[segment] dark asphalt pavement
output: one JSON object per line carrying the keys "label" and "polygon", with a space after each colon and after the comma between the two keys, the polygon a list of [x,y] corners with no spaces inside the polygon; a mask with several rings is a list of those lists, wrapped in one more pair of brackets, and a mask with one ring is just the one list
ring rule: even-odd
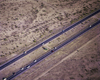
{"label": "dark asphalt pavement", "polygon": [[[56,47],[57,48],[50,51],[44,55],[37,59],[37,61],[35,63],[34,61],[28,65],[29,67],[30,65],[30,67],[35,65],[37,63],[41,61],[48,56],[58,50],[65,45],[69,43],[75,39],[80,36],[84,33],[86,32],[97,25],[100,24],[100,20],[98,21],[92,25],[91,24],[91,28],[90,26],[76,35],[71,38],[65,42],[60,45]],[[25,69],[21,70],[20,70],[13,75],[12,75],[6,79],[9,80],[10,80],[14,78],[23,72],[28,69],[27,66],[23,68]]]}
{"label": "dark asphalt pavement", "polygon": [[43,43],[45,44],[57,37],[64,33],[65,32],[71,29],[79,24],[87,19],[100,12],[100,10],[97,11],[93,13],[81,20],[70,26],[64,30],[55,35],[48,39],[44,41],[32,48],[25,53],[27,54],[23,54],[23,53],[11,60],[7,62],[0,66],[0,70],[4,68],[18,60],[28,54],[40,47],[41,47]]}

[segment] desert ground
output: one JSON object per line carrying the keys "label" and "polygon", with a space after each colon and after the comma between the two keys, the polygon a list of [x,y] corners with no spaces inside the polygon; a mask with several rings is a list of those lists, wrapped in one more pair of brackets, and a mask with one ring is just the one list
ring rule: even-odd
{"label": "desert ground", "polygon": [[[99,9],[100,9],[100,0],[0,0],[0,64],[2,64],[7,61],[22,53],[32,47],[52,36],[59,32],[88,15]],[[100,76],[100,48],[99,50],[100,44],[100,25],[99,25],[84,34],[58,51],[48,57],[44,60],[39,63],[23,73],[14,79],[15,80],[67,80],[89,80],[93,79],[94,80],[98,80],[100,79],[99,74]],[[60,45],[60,44],[76,34],[88,27],[97,21],[100,20],[100,13],[98,13],[98,14],[88,19],[74,28],[60,36],[34,51],[30,54],[24,57],[0,71],[0,80],[4,77],[7,77],[11,75],[18,70],[44,54],[48,51],[49,51],[54,47]],[[45,47],[49,50],[45,50],[41,47]]]}
{"label": "desert ground", "polygon": [[[44,60],[39,63],[23,73],[14,79],[15,80],[20,80],[18,79],[23,80],[49,80],[47,79],[52,80],[99,80],[100,78],[100,48],[99,49],[100,45],[100,27],[99,27],[100,25],[97,26],[91,30],[79,37],[71,43],[70,43],[55,53],[51,55]],[[95,32],[96,31],[98,32]]]}

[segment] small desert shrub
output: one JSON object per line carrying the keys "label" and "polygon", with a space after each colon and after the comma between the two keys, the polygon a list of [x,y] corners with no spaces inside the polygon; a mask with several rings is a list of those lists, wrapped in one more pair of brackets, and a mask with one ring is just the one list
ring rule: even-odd
{"label": "small desert shrub", "polygon": [[15,25],[15,28],[19,27]]}
{"label": "small desert shrub", "polygon": [[33,42],[36,42],[36,40],[33,40]]}
{"label": "small desert shrub", "polygon": [[1,55],[1,57],[4,57],[4,55]]}
{"label": "small desert shrub", "polygon": [[52,31],[53,30],[48,31],[51,33]]}
{"label": "small desert shrub", "polygon": [[70,77],[70,79],[76,79],[74,77]]}
{"label": "small desert shrub", "polygon": [[47,28],[44,30],[48,31],[50,29]]}
{"label": "small desert shrub", "polygon": [[18,47],[17,45],[16,47]]}
{"label": "small desert shrub", "polygon": [[6,37],[5,39],[4,37],[4,41],[7,41]]}
{"label": "small desert shrub", "polygon": [[37,31],[40,29],[35,29]]}
{"label": "small desert shrub", "polygon": [[69,21],[71,22],[72,25],[74,22],[74,20]]}
{"label": "small desert shrub", "polygon": [[60,21],[64,19],[61,17],[57,17],[57,19]]}

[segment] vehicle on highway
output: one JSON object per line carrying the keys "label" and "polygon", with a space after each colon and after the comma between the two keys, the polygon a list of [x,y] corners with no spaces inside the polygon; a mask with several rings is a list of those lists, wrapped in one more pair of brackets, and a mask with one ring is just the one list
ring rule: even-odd
{"label": "vehicle on highway", "polygon": [[64,31],[63,29],[62,31]]}
{"label": "vehicle on highway", "polygon": [[[95,12],[94,12],[81,20],[68,27],[64,30],[64,32],[61,32],[61,31],[53,36],[49,38],[44,41],[45,44],[49,42],[55,38],[59,36],[65,32],[66,31],[66,32],[70,30],[84,21],[93,16],[100,12],[100,9],[98,10]],[[4,68],[18,60],[26,55],[26,54],[22,55],[19,55],[15,58],[11,60],[0,66],[0,70]],[[30,53],[35,50],[41,46],[43,42],[40,44],[39,44],[36,46],[27,51],[29,53]],[[36,42],[35,40],[34,42]],[[89,27],[89,26],[88,25],[88,27]],[[93,27],[93,26],[92,25],[92,27]]]}
{"label": "vehicle on highway", "polygon": [[21,68],[21,70],[24,70],[24,68]]}
{"label": "vehicle on highway", "polygon": [[24,51],[23,54],[26,54],[26,51]]}
{"label": "vehicle on highway", "polygon": [[15,75],[17,73],[14,72],[11,74]]}
{"label": "vehicle on highway", "polygon": [[[64,46],[64,45],[69,43],[73,40],[80,36],[87,31],[91,29],[88,25],[88,28],[84,30],[78,34],[77,34],[71,38],[69,39],[67,39],[69,40],[65,42],[58,46],[57,49],[59,49]],[[52,53],[52,55],[55,50],[54,49],[52,50],[46,54],[42,56],[38,59],[37,58],[38,62],[44,59]],[[0,66],[1,69],[0,70],[4,68],[2,67],[6,67],[5,66],[7,67],[9,63],[9,65],[12,63],[23,57],[23,55],[22,55],[20,56],[19,56],[15,58],[11,61],[8,61],[10,62],[5,65],[1,67]],[[13,75],[12,77],[12,75],[7,78],[7,79],[11,80],[12,79],[23,72],[25,70],[21,71],[16,72],[16,75]],[[65,30],[67,31],[71,29],[78,24],[84,21],[85,20],[87,20],[85,18],[80,21],[71,26],[67,29]],[[40,47],[38,46],[42,46],[40,44],[38,45],[37,46],[33,48],[26,52],[30,53],[38,48]],[[46,40],[45,44],[46,43],[52,40],[53,37],[53,39],[58,36],[60,36],[58,34],[54,36],[53,36],[47,40]],[[99,22],[100,24],[100,21],[91,26],[93,27],[97,25]],[[32,62],[30,66],[33,66],[34,64]],[[26,71],[27,69],[26,68],[29,66],[26,66],[25,69]],[[63,33],[62,31],[61,33]],[[89,16],[90,16],[90,15],[89,14]],[[25,55],[24,54],[24,56],[25,56]],[[7,66],[6,66],[6,65],[7,65]]]}
{"label": "vehicle on highway", "polygon": [[54,49],[57,49],[55,46]]}
{"label": "vehicle on highway", "polygon": [[44,44],[45,43],[42,43],[42,47]]}
{"label": "vehicle on highway", "polygon": [[51,52],[54,52],[54,50],[51,50]]}
{"label": "vehicle on highway", "polygon": [[7,78],[3,78],[3,80],[7,80]]}
{"label": "vehicle on highway", "polygon": [[34,62],[37,62],[37,60],[34,60]]}
{"label": "vehicle on highway", "polygon": [[30,68],[30,66],[27,66],[27,68]]}

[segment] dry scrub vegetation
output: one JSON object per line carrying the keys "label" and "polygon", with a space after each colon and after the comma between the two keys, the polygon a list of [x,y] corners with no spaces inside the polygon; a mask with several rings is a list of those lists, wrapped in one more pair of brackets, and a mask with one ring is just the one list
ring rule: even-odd
{"label": "dry scrub vegetation", "polygon": [[1,0],[0,3],[0,63],[2,63],[15,56],[19,54],[33,45],[34,45],[45,39],[51,35],[52,35],[60,30],[66,25],[66,26],[71,24],[82,18],[87,15],[100,8],[100,1],[98,0],[41,0],[26,0],[28,1],[22,0]]}
{"label": "dry scrub vegetation", "polygon": [[0,3],[0,63],[2,63],[11,58],[14,56],[19,54],[33,45],[34,45],[41,40],[41,41],[48,37],[48,36],[52,35],[61,29],[66,25],[69,25],[73,23],[87,15],[92,12],[100,8],[100,1],[98,0],[61,0],[42,0],[44,1],[38,0],[26,0],[28,1],[22,0],[1,0]]}
{"label": "dry scrub vegetation", "polygon": [[99,25],[95,27],[79,37],[72,42],[66,45],[56,52],[48,57],[47,57],[42,61],[36,65],[35,65],[28,70],[16,77],[14,80],[49,80],[81,80],[99,80],[100,78],[100,48],[99,49],[100,45],[100,27],[99,27],[100,25]]}
{"label": "dry scrub vegetation", "polygon": [[49,80],[47,79],[52,80],[100,80],[100,47],[99,49],[100,45],[100,41],[99,43],[100,37],[100,35],[99,35],[92,40],[87,43],[76,51],[74,52],[70,55],[65,58],[64,61],[53,68],[49,70],[47,70],[49,71],[45,73],[40,76],[38,76],[40,77],[33,80]]}
{"label": "dry scrub vegetation", "polygon": [[[46,39],[60,31],[61,31],[77,21],[78,21],[86,16],[99,9],[100,9],[100,0],[0,0],[0,64],[2,64],[15,56],[19,55],[20,54],[25,50],[25,51],[42,41]],[[94,59],[99,58],[96,54],[91,54],[90,55],[91,51],[89,53],[85,52],[86,49],[83,46],[83,51],[79,50],[78,49],[76,55],[72,56],[72,58],[67,60],[60,64],[59,65],[60,67],[57,66],[55,70],[51,67],[61,60],[69,54],[71,53],[80,47],[93,38],[99,34],[99,32],[100,28],[97,27],[94,31],[90,31],[93,33],[89,34],[89,33],[82,37],[76,40],[79,40],[75,42],[75,45],[73,42],[67,46],[67,50],[66,47],[62,52],[62,50],[54,54],[50,57],[45,59],[40,65],[40,63],[34,67],[27,71],[16,79],[14,80],[23,80],[23,78],[27,80],[32,80],[34,76],[35,80],[49,80],[47,79],[54,80],[67,80],[65,79],[72,80],[80,80],[85,79],[90,80],[87,77],[83,79],[83,77],[87,75],[89,76],[100,70],[96,67],[91,68],[83,68],[86,66],[87,67],[87,64],[92,65],[95,63]],[[21,59],[0,72],[1,77],[0,78],[9,76],[14,72],[15,72],[33,60],[45,53],[42,48],[39,48],[31,54]],[[95,16],[80,24],[76,27],[67,32],[55,39],[45,45],[45,47],[52,48],[57,45],[61,42],[67,39],[71,36],[92,24],[96,21],[100,19],[100,14],[99,14]],[[74,75],[77,75],[77,73],[74,73],[76,69],[79,65],[80,66],[84,67],[82,68],[84,69],[78,68],[84,72],[82,74],[79,70],[78,72],[78,76],[74,78]],[[98,41],[94,43],[90,45],[86,45],[86,47],[88,47],[92,45],[94,48],[92,49],[96,49],[96,47],[100,38],[97,38]],[[80,53],[83,54],[83,53],[87,53],[88,54],[82,56],[81,57]],[[67,73],[66,66],[67,67],[70,69]],[[80,55],[79,57],[77,60],[77,55]],[[77,45],[79,41],[80,43],[81,44]],[[47,72],[44,74],[44,73],[47,69]],[[70,64],[68,66],[65,64]],[[49,70],[51,68],[54,70]],[[88,59],[87,55],[88,56],[90,57]],[[67,74],[65,74],[64,71],[66,72]],[[84,64],[80,64],[84,62]],[[61,75],[63,72],[64,74],[62,75]],[[66,77],[66,75],[68,76],[70,77]],[[43,74],[41,77],[42,72]],[[72,66],[71,68],[69,67]],[[45,74],[46,74],[46,78],[45,75]]]}

